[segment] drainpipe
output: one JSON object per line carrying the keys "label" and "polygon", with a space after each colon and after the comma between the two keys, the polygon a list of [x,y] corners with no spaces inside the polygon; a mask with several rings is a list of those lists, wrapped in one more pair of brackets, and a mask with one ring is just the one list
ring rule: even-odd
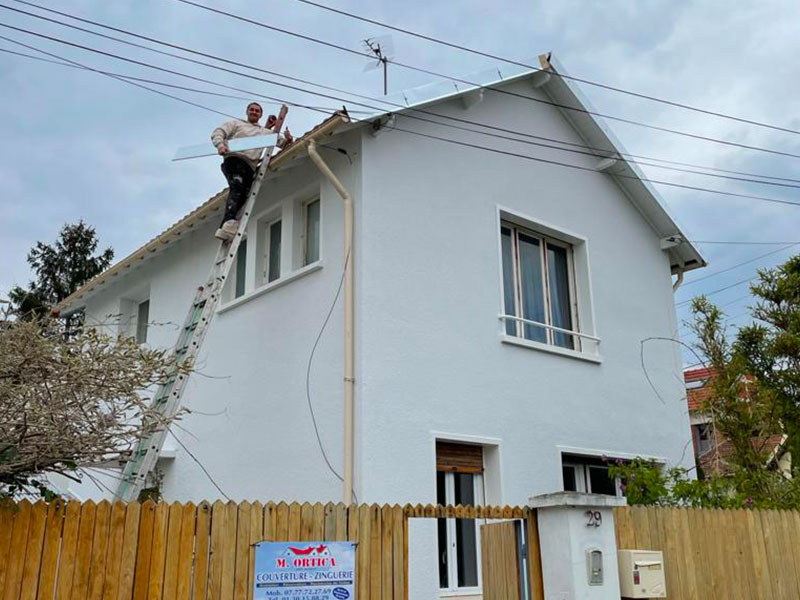
{"label": "drainpipe", "polygon": [[684,267],[682,266],[677,269],[677,278],[672,287],[673,293],[677,292],[683,281],[684,277]]}
{"label": "drainpipe", "polygon": [[353,291],[354,291],[352,241],[353,219],[353,205],[349,193],[317,152],[315,142],[312,138],[308,146],[308,154],[317,167],[333,186],[342,198],[344,205],[345,274],[344,300],[345,304],[344,328],[345,334],[344,381],[345,386],[344,425],[344,457],[343,500],[346,505],[352,502],[354,462],[354,343],[353,336],[354,314]]}

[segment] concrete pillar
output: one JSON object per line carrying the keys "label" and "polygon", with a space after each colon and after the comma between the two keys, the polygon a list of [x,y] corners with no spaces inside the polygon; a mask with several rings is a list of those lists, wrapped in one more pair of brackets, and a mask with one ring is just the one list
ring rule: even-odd
{"label": "concrete pillar", "polygon": [[531,497],[529,507],[537,509],[545,600],[620,600],[620,591],[613,507],[626,505],[626,499],[603,495],[569,492],[559,492]]}

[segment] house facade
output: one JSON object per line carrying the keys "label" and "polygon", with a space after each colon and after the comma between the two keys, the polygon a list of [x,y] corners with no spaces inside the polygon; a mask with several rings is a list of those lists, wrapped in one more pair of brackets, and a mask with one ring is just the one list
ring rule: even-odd
{"label": "house facade", "polygon": [[[676,345],[648,339],[669,336],[677,329],[672,275],[704,265],[634,166],[619,158],[620,146],[587,105],[561,68],[544,61],[543,70],[518,74],[480,89],[454,93],[346,127],[325,143],[324,159],[352,196],[355,210],[352,262],[355,281],[355,341],[354,494],[359,502],[398,503],[524,504],[531,495],[566,489],[618,494],[604,467],[604,458],[648,457],[670,465],[692,466],[689,421],[682,403],[681,359]],[[235,270],[207,336],[182,404],[187,409],[158,460],[164,499],[197,501],[226,495],[236,500],[337,501],[342,498],[343,443],[343,315],[339,290],[345,261],[342,200],[311,162],[301,157],[269,176],[258,199]],[[157,347],[171,347],[196,289],[210,268],[218,243],[213,237],[223,196],[215,197],[152,242],[113,273],[100,276],[64,303],[63,310],[85,310],[87,322]],[[411,598],[480,594],[478,526],[418,519],[411,524]],[[590,146],[598,152],[577,154],[446,127],[464,119],[511,131],[560,140],[563,148]],[[102,495],[87,482],[75,495]]]}

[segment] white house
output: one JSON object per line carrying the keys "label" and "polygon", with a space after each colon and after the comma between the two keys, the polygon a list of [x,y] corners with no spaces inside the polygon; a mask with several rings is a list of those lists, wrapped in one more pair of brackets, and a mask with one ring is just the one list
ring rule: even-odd
{"label": "white house", "polygon": [[[689,467],[693,460],[678,346],[651,337],[673,337],[677,328],[672,277],[706,264],[664,209],[657,193],[619,153],[624,151],[560,68],[543,56],[543,69],[505,77],[481,88],[453,91],[383,116],[345,126],[325,142],[322,157],[351,194],[356,216],[353,236],[355,376],[354,492],[359,502],[524,504],[531,495],[566,489],[618,494],[601,458],[647,457]],[[343,388],[343,308],[337,297],[344,266],[343,203],[334,188],[304,154],[270,175],[261,192],[228,290],[208,333],[182,405],[189,409],[158,461],[167,500],[216,499],[222,491],[233,499],[339,501],[344,467]],[[198,285],[208,272],[219,242],[213,237],[223,196],[218,194],[156,239],[79,290],[61,305],[65,311],[84,309],[88,319],[157,347],[171,347]],[[412,530],[412,599],[480,592],[475,528],[419,520]],[[506,139],[556,138],[542,147]],[[87,484],[74,492],[84,496],[100,493]],[[310,367],[309,358],[326,321]]]}

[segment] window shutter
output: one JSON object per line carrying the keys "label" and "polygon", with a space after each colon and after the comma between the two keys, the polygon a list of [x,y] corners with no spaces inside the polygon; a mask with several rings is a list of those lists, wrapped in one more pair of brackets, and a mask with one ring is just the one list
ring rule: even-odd
{"label": "window shutter", "polygon": [[478,445],[471,445],[437,441],[436,445],[437,471],[468,473],[479,473],[483,472],[483,462],[482,447]]}

